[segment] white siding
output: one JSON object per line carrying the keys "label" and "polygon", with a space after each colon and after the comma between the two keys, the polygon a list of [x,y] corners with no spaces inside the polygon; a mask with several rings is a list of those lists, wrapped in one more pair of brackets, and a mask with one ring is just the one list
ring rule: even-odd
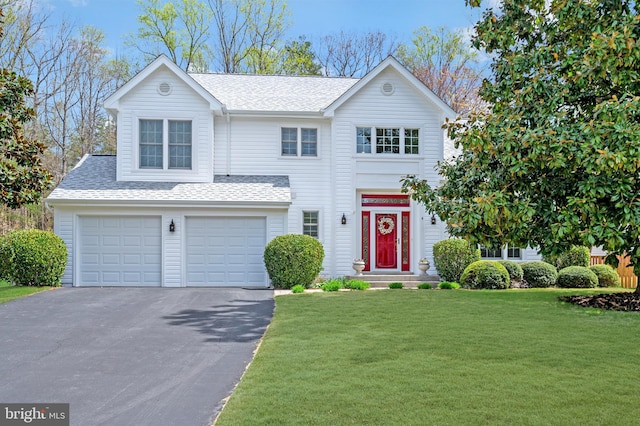
{"label": "white siding", "polygon": [[74,217],[73,212],[67,209],[57,208],[54,211],[54,231],[64,242],[67,247],[68,255],[67,265],[61,281],[63,285],[72,285],[73,281],[73,262],[74,246],[73,242],[74,236]]}
{"label": "white siding", "polygon": [[[161,68],[152,74],[142,83],[121,98],[117,122],[118,180],[131,181],[210,182],[212,177],[213,116],[208,103],[171,72]],[[171,119],[192,121],[192,170],[139,169],[138,124],[140,119]],[[157,89],[161,82],[169,82],[172,86],[171,94],[164,96],[159,94]]]}

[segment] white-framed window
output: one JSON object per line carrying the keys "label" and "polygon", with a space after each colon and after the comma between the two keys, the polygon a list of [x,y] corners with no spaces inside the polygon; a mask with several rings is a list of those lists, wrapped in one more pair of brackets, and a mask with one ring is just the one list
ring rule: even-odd
{"label": "white-framed window", "polygon": [[192,120],[146,119],[139,119],[139,168],[144,169],[192,169]]}
{"label": "white-framed window", "polygon": [[522,249],[518,247],[506,246],[501,246],[499,243],[490,247],[480,246],[480,250],[481,258],[486,259],[499,259],[518,260],[522,258]]}
{"label": "white-framed window", "polygon": [[319,238],[319,211],[303,211],[303,234],[311,236],[315,238]]}
{"label": "white-framed window", "polygon": [[317,128],[281,127],[281,156],[292,156],[317,157],[318,153],[318,132]]}
{"label": "white-framed window", "polygon": [[356,154],[401,154],[414,155],[419,154],[419,128],[390,127],[356,127]]}

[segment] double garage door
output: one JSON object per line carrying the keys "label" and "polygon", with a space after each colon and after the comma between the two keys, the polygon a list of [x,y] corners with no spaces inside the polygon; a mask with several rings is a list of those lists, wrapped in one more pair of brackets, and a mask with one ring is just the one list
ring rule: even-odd
{"label": "double garage door", "polygon": [[[160,216],[111,216],[99,217],[88,216],[79,218],[79,286],[160,286],[162,282],[162,222]],[[184,267],[183,272],[188,286],[267,286],[267,280],[263,262],[263,253],[266,242],[266,222],[264,218],[220,217],[188,217],[184,227],[185,234],[182,240]]]}

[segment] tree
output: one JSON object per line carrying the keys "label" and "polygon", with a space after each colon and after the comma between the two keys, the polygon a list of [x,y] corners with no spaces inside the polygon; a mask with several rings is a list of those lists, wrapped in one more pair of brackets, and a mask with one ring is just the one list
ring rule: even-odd
{"label": "tree", "polygon": [[[50,179],[48,172],[41,166],[41,157],[47,147],[39,141],[27,138],[24,133],[24,124],[34,117],[34,110],[27,105],[26,100],[33,92],[33,86],[29,80],[7,69],[1,69],[0,74],[0,202],[11,208],[16,208],[26,204],[38,201],[42,193],[48,186]],[[0,39],[4,36],[0,28]],[[0,10],[0,21],[2,18],[2,10]]]}
{"label": "tree", "polygon": [[463,115],[479,107],[478,91],[482,82],[482,78],[476,58],[477,53],[466,40],[462,32],[458,31],[450,31],[443,27],[433,31],[425,25],[414,31],[414,36],[410,45],[403,44],[399,46],[396,54],[400,62],[437,95],[455,110]]}
{"label": "tree", "polygon": [[307,75],[305,76],[321,75],[321,65],[316,62],[316,56],[311,47],[311,42],[304,39],[304,37],[300,37],[299,40],[294,40],[286,44],[282,52],[282,58],[279,73],[287,75]]}
{"label": "tree", "polygon": [[347,77],[361,77],[369,72],[384,59],[396,50],[397,44],[394,39],[381,32],[371,32],[363,34],[351,33],[343,31],[335,34],[330,34],[322,38],[317,56],[326,76]]}
{"label": "tree", "polygon": [[212,52],[208,45],[209,33],[209,23],[213,14],[205,3],[195,0],[182,0],[174,2],[164,2],[160,0],[138,0],[138,4],[142,10],[142,14],[138,16],[139,28],[136,36],[130,35],[127,43],[135,47],[143,54],[145,62],[149,62],[162,53],[166,54],[170,59],[184,70],[201,72],[209,70],[209,63],[212,57]]}
{"label": "tree", "polygon": [[454,162],[440,164],[439,173],[444,180],[440,187],[433,189],[425,181],[410,176],[403,183],[403,189],[447,222],[450,233],[484,245],[496,242],[539,247],[543,255],[557,255],[574,245],[601,246],[610,253],[606,261],[615,265],[617,254],[628,253],[636,274],[640,275],[640,45],[639,3],[634,1],[584,0],[504,0],[499,11],[487,10],[476,27],[475,48],[483,48],[493,56],[493,81],[485,80],[479,94],[490,106],[487,112],[471,116],[468,121],[449,124],[449,131],[462,151]]}

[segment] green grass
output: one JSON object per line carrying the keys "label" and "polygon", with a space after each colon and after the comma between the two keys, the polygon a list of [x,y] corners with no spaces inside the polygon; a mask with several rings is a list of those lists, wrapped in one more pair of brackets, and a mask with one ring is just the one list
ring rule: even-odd
{"label": "green grass", "polygon": [[636,364],[640,356],[640,314],[586,309],[559,302],[559,295],[603,292],[608,290],[564,290],[532,289],[499,291],[385,291],[320,293],[277,297],[275,316],[255,358],[218,420],[217,426],[256,424],[340,425],[344,424],[397,425],[568,425],[636,424],[640,418],[640,373]]}
{"label": "green grass", "polygon": [[51,287],[36,287],[18,286],[20,287],[13,286],[7,281],[0,280],[0,304],[18,298],[46,290],[53,288]]}

